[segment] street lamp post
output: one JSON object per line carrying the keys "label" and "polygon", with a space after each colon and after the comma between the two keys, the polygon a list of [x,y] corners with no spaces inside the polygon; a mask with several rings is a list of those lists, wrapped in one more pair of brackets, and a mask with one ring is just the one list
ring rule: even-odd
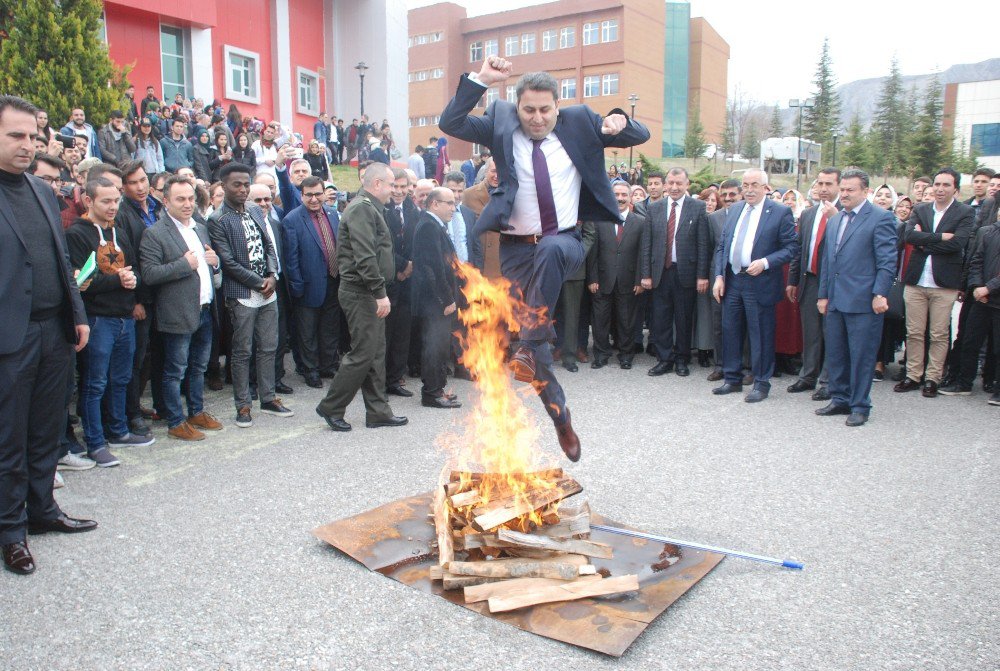
{"label": "street lamp post", "polygon": [[[639,97],[636,93],[631,93],[628,97],[631,107],[631,116],[630,118],[634,119],[636,103],[639,101]],[[633,166],[633,149],[631,146],[629,149],[629,168],[631,169]]]}
{"label": "street lamp post", "polygon": [[355,69],[359,71],[360,81],[360,115],[364,116],[364,82],[365,72],[369,67],[362,61],[355,66]]}
{"label": "street lamp post", "polygon": [[832,163],[833,167],[837,167],[837,143],[839,136],[839,132],[835,129],[832,135],[833,142],[832,157]]}
{"label": "street lamp post", "polygon": [[815,103],[813,98],[809,98],[804,100],[796,99],[789,100],[789,108],[798,108],[798,122],[797,145],[796,168],[796,190],[800,191],[801,167],[801,145],[802,123],[802,110],[814,107]]}

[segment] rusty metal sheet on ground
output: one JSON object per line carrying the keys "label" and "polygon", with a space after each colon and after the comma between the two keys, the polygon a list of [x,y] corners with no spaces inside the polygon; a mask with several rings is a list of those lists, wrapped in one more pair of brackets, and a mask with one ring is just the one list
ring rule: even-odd
{"label": "rusty metal sheet on ground", "polygon": [[[590,539],[613,546],[614,558],[609,560],[592,559],[598,570],[606,569],[612,576],[637,574],[641,585],[638,592],[590,598],[574,601],[537,605],[511,612],[491,614],[486,603],[464,604],[463,590],[445,591],[439,582],[430,582],[428,569],[438,561],[432,544],[436,537],[430,514],[432,494],[427,493],[392,502],[360,514],[318,527],[313,534],[371,569],[418,590],[439,596],[457,605],[533,633],[614,656],[621,656],[649,624],[719,563],[725,555],[670,546],[598,531],[592,532]],[[592,523],[630,528],[593,514]]]}

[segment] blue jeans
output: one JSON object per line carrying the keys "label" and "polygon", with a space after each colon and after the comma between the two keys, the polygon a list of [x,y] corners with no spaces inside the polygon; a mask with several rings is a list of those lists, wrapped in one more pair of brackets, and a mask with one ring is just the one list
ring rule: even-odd
{"label": "blue jeans", "polygon": [[212,345],[212,318],[210,308],[206,305],[201,311],[199,328],[192,334],[163,333],[164,350],[163,397],[169,428],[174,428],[186,421],[181,402],[180,393],[182,381],[187,373],[188,381],[186,401],[188,411],[187,416],[195,416],[203,411],[204,375],[207,369]]}
{"label": "blue jeans", "polygon": [[94,451],[106,445],[101,414],[101,403],[105,390],[109,388],[110,408],[110,434],[117,437],[128,433],[128,425],[126,417],[126,392],[132,373],[132,361],[135,345],[135,321],[131,318],[98,317],[89,317],[90,338],[86,347],[82,352],[83,364],[80,401],[81,419],[88,451]]}

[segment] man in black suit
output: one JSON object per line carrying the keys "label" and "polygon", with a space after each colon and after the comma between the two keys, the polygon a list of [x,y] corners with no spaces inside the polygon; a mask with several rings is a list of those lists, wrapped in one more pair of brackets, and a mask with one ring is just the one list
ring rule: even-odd
{"label": "man in black suit", "polygon": [[459,288],[454,266],[456,255],[454,246],[447,232],[448,223],[452,218],[458,200],[450,189],[437,187],[428,194],[422,214],[413,237],[413,311],[423,319],[421,374],[423,385],[421,395],[422,406],[438,408],[459,408],[461,404],[454,396],[445,392],[451,338],[459,296]]}
{"label": "man in black suit", "polygon": [[[497,56],[487,57],[478,75],[462,76],[456,95],[441,114],[440,129],[455,137],[491,148],[500,181],[476,223],[476,235],[489,230],[500,231],[502,274],[523,292],[529,307],[546,309],[546,315],[552,315],[565,278],[572,275],[584,260],[583,246],[576,225],[577,221],[615,221],[622,220],[604,170],[604,150],[610,146],[625,148],[648,141],[650,132],[618,108],[603,118],[585,106],[558,107],[559,85],[551,75],[540,71],[522,76],[517,86],[517,104],[495,100],[482,116],[470,114],[487,88],[504,81],[511,74],[512,64]],[[565,395],[553,372],[550,340],[555,336],[550,320],[526,319],[521,332],[520,348],[510,362],[518,381],[534,382],[545,408],[555,424],[562,449],[573,462],[579,458],[580,446],[565,404]]]}
{"label": "man in black suit", "polygon": [[386,374],[387,394],[403,397],[412,397],[414,393],[405,388],[405,379],[410,346],[412,317],[411,310],[411,285],[410,280],[413,270],[411,247],[420,212],[407,196],[409,180],[403,169],[393,169],[393,183],[389,202],[385,205],[385,220],[392,237],[396,276],[395,281],[387,287],[387,294],[393,307],[386,320]]}
{"label": "man in black suit", "polygon": [[648,223],[644,218],[632,211],[629,184],[619,179],[612,186],[619,210],[626,220],[596,222],[597,238],[587,257],[587,284],[592,297],[595,350],[591,368],[598,369],[607,365],[612,351],[608,335],[613,321],[616,327],[616,343],[619,349],[618,359],[622,369],[631,369],[634,352],[633,332],[636,315],[636,297],[644,291],[643,284],[650,285],[649,251],[650,237]]}
{"label": "man in black suit", "polygon": [[[906,309],[906,378],[894,387],[895,392],[906,392],[920,388],[923,377],[922,395],[930,399],[937,395],[949,346],[952,307],[962,289],[964,253],[974,225],[974,213],[971,207],[955,200],[960,187],[960,174],[952,168],[942,168],[933,178],[932,186],[934,201],[915,205],[905,229],[905,242],[914,245],[904,279],[904,301]],[[925,369],[925,334],[929,330],[930,336]]]}
{"label": "man in black suit", "polygon": [[651,339],[654,343],[658,361],[647,373],[652,376],[663,375],[675,367],[679,376],[688,376],[691,353],[691,338],[696,296],[707,291],[710,260],[709,227],[705,203],[686,195],[691,183],[685,169],[677,167],[668,171],[666,178],[666,197],[648,205],[651,258],[651,283],[644,288],[652,290],[653,328]]}
{"label": "man in black suit", "polygon": [[827,384],[827,371],[824,365],[823,318],[817,308],[817,294],[824,256],[824,243],[826,227],[829,221],[841,208],[839,200],[840,171],[835,168],[826,168],[818,174],[815,184],[815,197],[819,200],[818,204],[803,211],[799,220],[798,238],[801,252],[793,258],[790,264],[786,294],[790,301],[799,303],[803,340],[802,364],[798,380],[786,389],[791,393],[798,393],[815,389],[818,381],[821,393],[814,394],[814,400],[823,400],[828,397]]}
{"label": "man in black suit", "polygon": [[46,182],[26,173],[33,159],[37,108],[26,100],[3,94],[0,98],[0,323],[4,324],[0,332],[0,549],[6,569],[19,574],[31,574],[36,568],[26,542],[26,533],[92,531],[97,522],[70,518],[62,512],[51,494],[59,455],[59,439],[67,404],[67,384],[74,346],[77,352],[86,347],[90,330],[65,247],[56,196]]}

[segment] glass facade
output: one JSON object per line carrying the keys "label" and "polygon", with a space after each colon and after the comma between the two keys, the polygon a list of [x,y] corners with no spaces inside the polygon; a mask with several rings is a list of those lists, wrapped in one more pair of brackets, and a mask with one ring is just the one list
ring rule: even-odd
{"label": "glass facade", "polygon": [[990,123],[986,124],[972,124],[971,139],[972,149],[980,156],[995,156],[1000,155],[1000,123]]}
{"label": "glass facade", "polygon": [[667,1],[666,6],[666,20],[664,66],[664,91],[662,131],[662,156],[667,157],[683,156],[688,110],[690,23],[690,5],[686,2]]}

